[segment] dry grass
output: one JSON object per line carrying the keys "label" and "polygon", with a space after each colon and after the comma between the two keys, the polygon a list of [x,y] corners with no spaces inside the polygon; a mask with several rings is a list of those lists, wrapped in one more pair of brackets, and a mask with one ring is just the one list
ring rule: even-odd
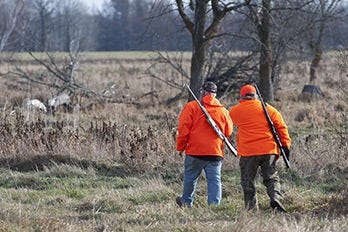
{"label": "dry grass", "polygon": [[[52,93],[38,86],[14,84],[10,79],[1,78],[0,116],[0,231],[344,231],[348,230],[347,215],[347,182],[348,178],[347,143],[347,71],[336,56],[328,56],[324,62],[318,83],[325,94],[323,99],[303,101],[298,97],[308,78],[308,63],[289,63],[283,68],[281,88],[276,97],[280,100],[272,103],[282,112],[289,127],[293,142],[291,162],[293,170],[285,170],[283,162],[279,163],[282,185],[285,194],[284,203],[288,209],[289,214],[276,214],[269,209],[267,196],[261,182],[257,184],[260,212],[245,212],[243,208],[242,193],[239,181],[238,159],[226,154],[223,170],[223,201],[219,207],[207,207],[204,176],[199,181],[195,205],[192,209],[178,209],[173,201],[181,191],[183,158],[178,156],[174,148],[177,116],[186,100],[181,100],[170,106],[165,106],[165,100],[176,95],[179,91],[147,77],[144,73],[151,63],[153,57],[138,53],[133,60],[134,54],[83,54],[75,76],[88,86],[101,91],[112,83],[116,85],[114,97],[137,99],[141,105],[117,104],[94,105],[88,109],[69,113],[59,112],[55,117],[38,112],[23,110],[12,113],[13,107],[20,105],[25,97],[48,99]],[[169,72],[166,66],[157,66],[157,73],[170,79],[181,78],[174,72]],[[32,62],[22,62],[23,68],[37,72],[44,72]],[[236,102],[236,98],[224,99],[225,106],[229,107]],[[0,63],[2,72],[11,67],[6,63]],[[157,96],[144,95],[155,88]]]}

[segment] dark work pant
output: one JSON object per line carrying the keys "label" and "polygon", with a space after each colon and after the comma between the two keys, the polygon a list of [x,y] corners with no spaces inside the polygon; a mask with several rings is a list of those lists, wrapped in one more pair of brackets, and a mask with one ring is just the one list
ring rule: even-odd
{"label": "dark work pant", "polygon": [[259,155],[257,156],[241,157],[239,162],[241,173],[241,184],[243,189],[244,197],[245,208],[250,209],[257,208],[257,204],[255,184],[255,180],[257,173],[258,169],[260,168],[262,179],[263,177],[263,183],[266,187],[268,196],[272,199],[275,197],[280,196],[280,192],[279,177],[276,170],[274,161],[272,160],[276,157],[273,155]]}

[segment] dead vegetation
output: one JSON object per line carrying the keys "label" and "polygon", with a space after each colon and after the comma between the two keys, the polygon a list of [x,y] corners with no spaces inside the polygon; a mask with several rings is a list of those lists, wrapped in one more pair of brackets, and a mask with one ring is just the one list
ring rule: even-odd
{"label": "dead vegetation", "polygon": [[[75,71],[76,78],[87,86],[102,92],[107,89],[114,98],[135,101],[137,105],[118,102],[101,102],[85,97],[79,100],[90,107],[76,108],[77,101],[73,101],[73,111],[57,110],[55,115],[32,110],[16,108],[24,98],[50,99],[51,91],[34,84],[13,82],[8,78],[0,78],[1,85],[0,102],[0,187],[1,199],[0,228],[10,230],[111,231],[120,230],[144,231],[181,230],[214,231],[219,228],[231,231],[295,231],[343,231],[347,229],[347,162],[347,107],[348,97],[345,91],[348,87],[347,79],[341,77],[347,73],[334,73],[336,61],[328,56],[325,61],[327,68],[318,73],[322,78],[319,84],[324,94],[324,98],[304,100],[298,97],[305,82],[303,75],[308,75],[308,63],[290,63],[283,69],[281,86],[276,95],[278,101],[270,103],[279,108],[288,124],[293,142],[291,161],[293,170],[285,170],[281,160],[279,164],[289,215],[277,215],[269,210],[267,198],[260,198],[261,212],[251,214],[242,210],[242,197],[239,183],[238,160],[230,155],[226,155],[223,174],[224,198],[222,205],[215,208],[207,208],[205,200],[203,182],[197,191],[197,204],[192,210],[176,209],[173,198],[181,192],[182,160],[175,151],[175,137],[177,116],[186,100],[185,96],[166,106],[165,101],[177,95],[180,90],[171,87],[144,74],[151,63],[151,58],[133,62],[113,58],[93,63],[86,53]],[[177,78],[175,74],[157,67],[157,75],[170,79]],[[228,108],[238,100],[234,94],[221,100]],[[32,64],[25,64],[22,69],[28,69]],[[265,191],[260,184],[257,191]],[[2,69],[8,65],[1,63]],[[11,84],[17,88],[10,88]]]}

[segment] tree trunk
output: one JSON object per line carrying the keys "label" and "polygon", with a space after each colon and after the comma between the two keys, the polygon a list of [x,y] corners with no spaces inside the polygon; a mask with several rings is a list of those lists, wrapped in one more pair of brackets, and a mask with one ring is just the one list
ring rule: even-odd
{"label": "tree trunk", "polygon": [[319,67],[319,64],[321,60],[322,53],[321,51],[317,51],[311,63],[310,68],[310,77],[309,82],[310,84],[314,84],[314,83],[317,78],[316,72],[318,67]]}
{"label": "tree trunk", "polygon": [[[311,42],[310,43],[310,48],[312,49],[313,53],[313,57],[310,68],[310,78],[309,80],[310,84],[314,84],[314,83],[317,78],[317,70],[319,66],[322,56],[323,50],[322,46],[325,27],[328,22],[330,19],[330,14],[335,11],[334,10],[337,6],[336,4],[340,1],[333,1],[328,5],[325,4],[329,3],[325,1],[321,2],[320,0],[320,12],[317,13],[321,16],[320,17],[318,33],[313,33],[313,38]],[[315,35],[317,35],[317,39],[316,37]],[[332,14],[331,17],[333,17]]]}
{"label": "tree trunk", "polygon": [[319,86],[315,85],[305,85],[302,90],[301,95],[300,93],[299,99],[303,101],[310,101],[314,99],[319,99],[324,97],[325,96],[323,92],[321,90]]}
{"label": "tree trunk", "polygon": [[[8,25],[4,27],[6,28],[1,28],[0,35],[0,52],[2,52],[7,44],[8,40],[9,40],[11,35],[15,29],[19,15],[23,9],[24,8],[24,4],[22,1],[18,1],[13,4],[15,4],[13,9],[7,9],[10,10],[9,14],[3,18],[5,16],[2,16],[1,20],[4,21],[6,21],[5,25]],[[3,7],[3,4],[0,4],[1,7]],[[1,0],[0,3],[2,3]]]}
{"label": "tree trunk", "polygon": [[322,54],[322,45],[323,30],[324,26],[322,23],[320,28],[318,40],[314,43],[313,52],[314,50],[314,56],[311,62],[310,71],[310,77],[309,82],[310,84],[314,84],[314,83],[317,78],[317,72],[316,72],[319,66],[321,60]]}
{"label": "tree trunk", "polygon": [[46,22],[44,16],[42,12],[40,12],[41,29],[40,44],[39,51],[42,52],[46,51],[47,34],[46,27]]}
{"label": "tree trunk", "polygon": [[[194,19],[195,24],[194,25],[194,29],[192,35],[192,42],[193,40],[192,46],[191,69],[191,73],[190,86],[192,90],[197,97],[200,97],[200,89],[204,81],[203,73],[203,69],[205,61],[205,48],[206,44],[204,41],[205,26],[207,5],[207,1],[197,1]],[[193,100],[193,98],[190,94],[189,100]]]}
{"label": "tree trunk", "polygon": [[260,91],[264,100],[267,101],[271,101],[274,99],[273,88],[271,77],[272,71],[272,57],[270,37],[270,14],[271,0],[263,0],[262,2],[263,10],[261,23],[258,30],[261,43],[260,56],[260,66],[259,70],[260,82]]}
{"label": "tree trunk", "polygon": [[[192,90],[197,97],[201,96],[200,95],[200,89],[204,81],[203,74],[203,70],[205,55],[205,47],[202,45],[196,45],[194,47],[191,59],[191,74],[190,85]],[[193,98],[190,94],[189,100],[193,100]]]}

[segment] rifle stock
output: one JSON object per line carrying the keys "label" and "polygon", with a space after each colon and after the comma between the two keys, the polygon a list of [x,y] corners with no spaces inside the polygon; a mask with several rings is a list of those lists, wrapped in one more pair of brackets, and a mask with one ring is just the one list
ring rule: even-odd
{"label": "rifle stock", "polygon": [[263,100],[259,90],[256,84],[254,84],[254,86],[256,90],[262,105],[262,107],[264,111],[268,122],[273,136],[279,148],[284,161],[287,168],[290,168],[290,164],[288,158],[287,158],[285,153],[282,147],[282,145],[279,136],[275,127],[274,126],[273,122],[270,117],[266,107],[266,105]]}
{"label": "rifle stock", "polygon": [[195,95],[191,89],[186,83],[185,85],[188,89],[190,93],[198,104],[204,114],[206,118],[206,119],[212,128],[222,141],[225,142],[225,143],[230,151],[231,151],[233,155],[237,157],[237,151],[233,146],[228,139],[220,129],[208,112]]}

